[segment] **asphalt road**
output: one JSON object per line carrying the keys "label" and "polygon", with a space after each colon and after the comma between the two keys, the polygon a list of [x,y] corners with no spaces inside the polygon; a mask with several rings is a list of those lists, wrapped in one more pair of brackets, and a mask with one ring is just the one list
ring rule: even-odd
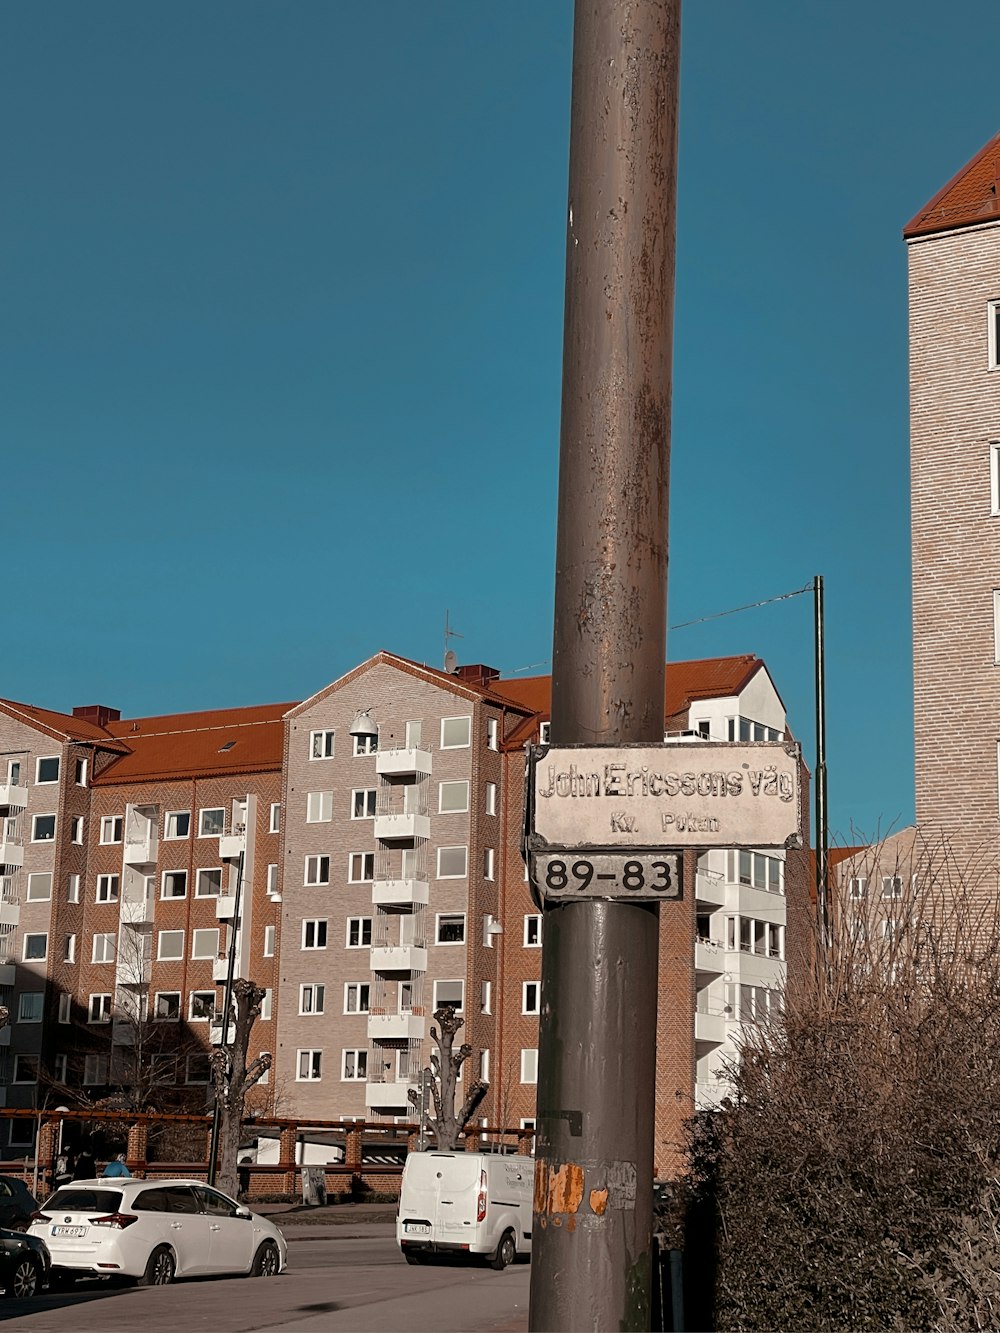
{"label": "asphalt road", "polygon": [[397,1249],[392,1224],[285,1228],[289,1243],[289,1269],[274,1279],[198,1279],[150,1290],[93,1282],[30,1301],[0,1300],[0,1318],[6,1328],[33,1333],[186,1333],[249,1333],[257,1329],[280,1333],[519,1333],[527,1328],[529,1264],[521,1262],[499,1274],[485,1266],[451,1265],[408,1266]]}

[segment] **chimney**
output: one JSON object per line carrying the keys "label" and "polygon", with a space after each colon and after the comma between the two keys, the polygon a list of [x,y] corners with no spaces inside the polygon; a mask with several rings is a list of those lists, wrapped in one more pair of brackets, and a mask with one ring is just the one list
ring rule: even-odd
{"label": "chimney", "polygon": [[76,718],[90,722],[97,726],[104,728],[111,721],[119,721],[121,716],[120,710],[101,705],[91,705],[89,706],[77,706],[72,709],[72,716]]}
{"label": "chimney", "polygon": [[498,678],[501,674],[500,670],[481,664],[470,664],[457,667],[451,674],[471,685],[487,686],[490,682]]}

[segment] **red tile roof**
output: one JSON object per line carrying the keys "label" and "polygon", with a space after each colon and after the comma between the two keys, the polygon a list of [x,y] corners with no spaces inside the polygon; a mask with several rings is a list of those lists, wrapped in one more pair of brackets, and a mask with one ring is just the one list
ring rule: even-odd
{"label": "red tile roof", "polygon": [[1000,220],[1000,133],[998,133],[911,219],[902,232],[906,239],[985,222]]}
{"label": "red tile roof", "polygon": [[104,729],[89,721],[55,711],[17,702],[0,699],[0,710],[9,716],[41,731],[56,739],[73,741],[98,742],[113,750],[123,750],[123,746],[112,738]]}
{"label": "red tile roof", "polygon": [[126,782],[281,770],[283,758],[283,716],[292,705],[287,703],[133,719],[109,722],[107,731],[127,744],[129,752],[106,768],[94,781],[96,785],[112,785]]}

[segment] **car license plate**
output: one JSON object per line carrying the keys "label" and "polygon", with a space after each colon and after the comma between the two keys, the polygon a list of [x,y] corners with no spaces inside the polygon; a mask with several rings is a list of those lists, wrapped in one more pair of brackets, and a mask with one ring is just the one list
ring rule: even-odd
{"label": "car license plate", "polygon": [[429,1225],[409,1222],[404,1222],[404,1228],[407,1234],[425,1235],[430,1234],[431,1229]]}
{"label": "car license plate", "polygon": [[57,1225],[52,1227],[51,1233],[53,1236],[68,1237],[81,1237],[87,1234],[88,1227],[81,1225]]}

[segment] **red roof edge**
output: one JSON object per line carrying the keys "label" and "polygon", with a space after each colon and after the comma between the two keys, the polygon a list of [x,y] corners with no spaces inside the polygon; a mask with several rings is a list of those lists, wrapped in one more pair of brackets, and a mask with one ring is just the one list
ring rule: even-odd
{"label": "red roof edge", "polygon": [[[997,157],[1000,170],[1000,132],[997,132],[914,216],[903,229],[904,239],[976,224],[993,218],[1000,221],[1000,194],[994,189],[991,209],[987,212],[982,211],[988,200],[982,195],[978,205],[965,198],[949,200],[963,182],[992,154]],[[997,174],[995,170],[993,177],[995,185]]]}

